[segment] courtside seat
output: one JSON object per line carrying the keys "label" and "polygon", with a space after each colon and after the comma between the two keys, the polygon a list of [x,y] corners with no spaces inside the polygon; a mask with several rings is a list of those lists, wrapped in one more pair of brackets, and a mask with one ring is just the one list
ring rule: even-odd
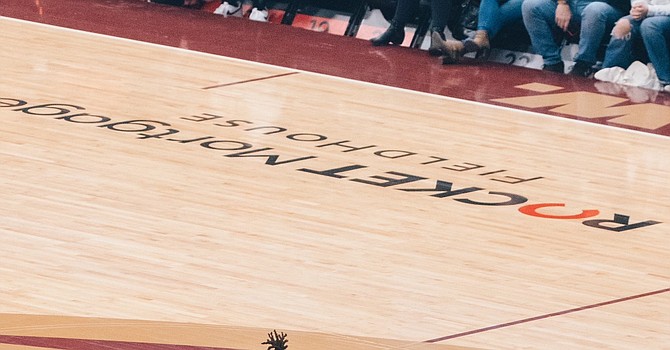
{"label": "courtside seat", "polygon": [[282,23],[307,29],[341,35],[354,36],[363,17],[366,10],[366,6],[364,0],[341,0],[337,1],[325,0],[292,0],[285,17]]}

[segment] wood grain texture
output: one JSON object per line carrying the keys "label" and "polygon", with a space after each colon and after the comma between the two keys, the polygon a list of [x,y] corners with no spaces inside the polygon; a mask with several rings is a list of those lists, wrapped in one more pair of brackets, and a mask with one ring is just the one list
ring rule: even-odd
{"label": "wood grain texture", "polygon": [[[415,343],[484,328],[492,329],[439,342],[445,345],[503,349],[534,348],[662,348],[669,343],[670,293],[664,292],[507,327],[497,325],[670,288],[668,249],[670,139],[514,110],[328,77],[269,66],[149,45],[0,18],[0,44],[7,48],[0,57],[3,78],[0,87],[0,257],[0,312],[198,323],[390,339]],[[630,223],[652,220],[661,223],[621,232],[583,225],[584,219],[551,219],[521,214],[521,207],[543,203],[566,204],[538,209],[543,215],[572,215],[587,209],[600,212],[590,219],[612,219],[616,213],[630,217]],[[438,180],[453,184],[451,196],[434,189]],[[512,205],[484,205],[472,203],[498,203],[521,197],[529,201]],[[209,90],[205,87],[250,81]]]}

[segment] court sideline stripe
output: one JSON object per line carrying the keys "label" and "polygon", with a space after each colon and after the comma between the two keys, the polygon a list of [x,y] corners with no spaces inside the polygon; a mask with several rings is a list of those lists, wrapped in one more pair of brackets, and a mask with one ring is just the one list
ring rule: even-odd
{"label": "court sideline stripe", "polygon": [[215,85],[207,87],[201,88],[204,90],[212,89],[221,87],[225,87],[235,85],[241,84],[258,81],[276,78],[291,75],[298,74],[301,72],[296,71],[295,72],[291,72],[279,74],[263,77],[251,79],[235,82]]}
{"label": "court sideline stripe", "polygon": [[210,57],[214,57],[235,62],[244,62],[248,64],[278,69],[295,71],[311,75],[328,77],[328,78],[352,83],[356,83],[368,86],[372,86],[421,95],[452,101],[479,106],[484,106],[489,108],[516,112],[521,114],[563,121],[569,123],[575,123],[596,128],[604,128],[620,132],[647,136],[662,139],[668,139],[668,136],[652,132],[630,129],[612,125],[595,123],[590,121],[569,118],[522,109],[503,106],[477,101],[475,101],[402,88],[363,81],[292,68],[241,59],[166,45],[133,39],[71,28],[58,26],[59,25],[31,21],[12,17],[0,16],[1,19],[18,22],[29,23],[35,25],[54,28],[64,31],[68,31],[138,44],[161,48]]}
{"label": "court sideline stripe", "polygon": [[424,341],[424,343],[435,343],[447,340],[488,331],[507,327],[530,322],[567,314],[608,305],[655,295],[670,292],[670,288],[667,288],[659,290],[645,293],[616,299],[594,304],[556,312],[519,320],[495,325],[455,334]]}

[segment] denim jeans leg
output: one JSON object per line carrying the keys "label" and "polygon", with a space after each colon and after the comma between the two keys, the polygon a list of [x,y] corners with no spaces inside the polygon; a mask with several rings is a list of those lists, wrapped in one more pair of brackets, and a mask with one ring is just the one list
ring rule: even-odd
{"label": "denim jeans leg", "polygon": [[498,17],[498,24],[492,31],[492,36],[494,36],[505,26],[521,19],[522,17],[522,11],[521,11],[523,0],[509,0],[499,6]]}
{"label": "denim jeans leg", "polygon": [[551,65],[556,64],[562,61],[560,53],[561,46],[556,41],[554,36],[555,20],[555,15],[557,4],[555,0],[525,0],[522,5],[522,15],[524,23],[529,34],[534,51],[542,56],[545,65]]}
{"label": "denim jeans leg", "polygon": [[597,53],[601,46],[607,39],[613,27],[615,22],[626,14],[604,2],[597,1],[586,4],[581,11],[581,25],[579,47],[578,52],[574,59],[591,64],[595,64],[597,60]]}
{"label": "denim jeans leg", "polygon": [[656,71],[656,73],[660,81],[665,84],[670,84],[670,55],[668,45],[668,40],[670,40],[670,16],[654,16],[645,18],[640,26],[640,31],[650,60]]}
{"label": "denim jeans leg", "polygon": [[482,0],[480,6],[478,20],[478,30],[486,30],[491,38],[495,37],[498,32],[506,25],[522,18],[521,7],[523,0],[509,0],[502,4],[499,3],[499,0]]}
{"label": "denim jeans leg", "polygon": [[635,20],[630,15],[619,19],[622,21],[629,21],[631,25],[631,30],[629,34],[621,38],[617,38],[612,36],[606,50],[605,57],[603,63],[603,68],[618,67],[625,69],[629,67],[633,62],[635,58],[634,53],[634,43],[640,35],[640,25],[641,21]]}
{"label": "denim jeans leg", "polygon": [[499,20],[499,6],[498,0],[482,0],[480,3],[478,18],[478,23],[477,30],[486,30],[491,38],[495,35],[494,30],[498,24]]}

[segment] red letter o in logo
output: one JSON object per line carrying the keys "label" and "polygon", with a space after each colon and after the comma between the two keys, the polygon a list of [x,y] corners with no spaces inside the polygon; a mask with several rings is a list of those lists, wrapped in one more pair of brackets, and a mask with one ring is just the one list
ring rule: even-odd
{"label": "red letter o in logo", "polygon": [[599,210],[583,210],[580,214],[572,215],[550,215],[538,213],[537,210],[541,208],[550,207],[565,207],[565,204],[561,203],[543,203],[539,204],[526,205],[518,209],[520,212],[530,216],[553,219],[580,219],[587,218],[595,216],[599,214]]}

